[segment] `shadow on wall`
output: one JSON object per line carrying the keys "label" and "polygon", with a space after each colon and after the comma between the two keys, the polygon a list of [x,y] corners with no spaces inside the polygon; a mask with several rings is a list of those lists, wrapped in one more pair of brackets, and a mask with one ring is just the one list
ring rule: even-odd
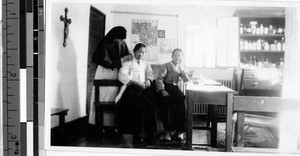
{"label": "shadow on wall", "polygon": [[69,110],[68,114],[66,117],[66,122],[71,121],[79,117],[80,112],[79,91],[77,75],[77,66],[76,53],[72,40],[69,38],[67,41],[67,46],[63,48],[62,42],[59,50],[58,63],[57,65],[59,76],[57,92],[56,106],[66,108],[70,109]]}

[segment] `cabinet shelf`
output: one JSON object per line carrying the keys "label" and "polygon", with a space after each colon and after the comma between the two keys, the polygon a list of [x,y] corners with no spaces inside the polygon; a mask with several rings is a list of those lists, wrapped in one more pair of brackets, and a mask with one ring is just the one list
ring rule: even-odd
{"label": "cabinet shelf", "polygon": [[[264,10],[263,11],[255,10],[250,11],[248,10],[237,10],[235,15],[239,16],[239,23],[240,27],[239,36],[240,43],[239,48],[239,55],[241,62],[250,62],[254,58],[261,61],[269,60],[269,64],[277,64],[280,62],[284,61],[285,50],[283,50],[285,45],[285,32],[284,34],[285,26],[285,15],[279,16],[275,16],[277,11],[271,12]],[[257,46],[262,48],[267,50],[251,50],[257,47]],[[268,32],[268,34],[263,34],[261,28],[262,25],[264,32]],[[272,25],[272,31],[269,33],[269,29]],[[280,27],[283,30],[278,31]],[[268,44],[269,46],[265,45]],[[280,49],[282,50],[275,50]],[[251,29],[251,31],[248,30]]]}
{"label": "cabinet shelf", "polygon": [[284,51],[278,51],[264,50],[240,50],[241,53],[284,53]]}
{"label": "cabinet shelf", "polygon": [[240,38],[280,38],[286,36],[283,34],[269,35],[270,34],[240,34]]}

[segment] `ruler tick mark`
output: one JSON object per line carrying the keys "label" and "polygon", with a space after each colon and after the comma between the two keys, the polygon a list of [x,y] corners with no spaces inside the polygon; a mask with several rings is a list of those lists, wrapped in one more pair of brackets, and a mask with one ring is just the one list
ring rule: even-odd
{"label": "ruler tick mark", "polygon": [[19,142],[19,140],[8,140],[8,142]]}
{"label": "ruler tick mark", "polygon": [[10,142],[20,142],[20,140],[7,140]]}
{"label": "ruler tick mark", "polygon": [[19,79],[9,79],[6,81],[19,81]]}

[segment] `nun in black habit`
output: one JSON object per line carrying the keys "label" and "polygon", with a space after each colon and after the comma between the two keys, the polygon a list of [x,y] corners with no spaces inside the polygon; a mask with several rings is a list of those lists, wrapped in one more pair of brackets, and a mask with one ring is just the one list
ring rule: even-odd
{"label": "nun in black habit", "polygon": [[[97,64],[97,68],[94,79],[118,79],[118,71],[122,66],[122,62],[128,61],[132,59],[133,57],[129,51],[126,42],[123,40],[126,39],[126,32],[127,32],[125,28],[121,26],[117,26],[112,28],[100,42],[97,47],[93,55],[92,60],[93,63]],[[114,101],[114,100],[118,93],[118,87],[100,87],[100,96],[99,94],[100,101]],[[93,87],[90,105],[89,118],[89,124],[95,124],[95,109],[94,102],[95,90]],[[114,112],[104,112],[104,125],[109,126],[114,126],[116,121],[114,120],[115,116]]]}

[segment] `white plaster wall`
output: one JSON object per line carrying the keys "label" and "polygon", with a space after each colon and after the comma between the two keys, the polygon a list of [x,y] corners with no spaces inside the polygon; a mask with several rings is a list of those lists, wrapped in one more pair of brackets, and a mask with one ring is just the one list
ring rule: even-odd
{"label": "white plaster wall", "polygon": [[[88,43],[89,15],[90,5],[86,4],[70,4],[57,3],[53,4],[49,20],[48,19],[46,38],[46,55],[45,53],[46,60],[45,83],[45,105],[51,106],[51,108],[62,107],[70,109],[66,119],[67,122],[83,116],[85,115],[86,79],[87,63]],[[68,10],[68,18],[71,18],[72,22],[69,26],[69,33],[67,41],[67,46],[63,48],[64,23],[60,20],[60,16],[65,15],[64,10],[67,6]],[[52,127],[58,125],[58,119],[52,118]]]}

